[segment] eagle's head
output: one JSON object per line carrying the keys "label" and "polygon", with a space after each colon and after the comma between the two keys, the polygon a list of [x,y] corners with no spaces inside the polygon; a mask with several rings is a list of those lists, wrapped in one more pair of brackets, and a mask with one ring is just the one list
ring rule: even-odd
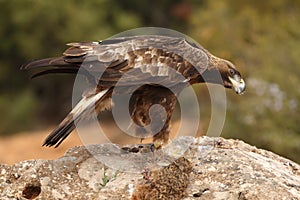
{"label": "eagle's head", "polygon": [[221,76],[223,83],[224,87],[228,88],[232,88],[237,94],[241,94],[245,91],[246,87],[246,86],[245,82],[241,76],[240,72],[238,71],[232,63],[226,60],[213,56],[211,58],[211,66],[209,70],[207,71],[212,71],[210,72],[217,71],[221,74]]}
{"label": "eagle's head", "polygon": [[237,71],[235,67],[232,63],[228,61],[224,61],[224,65],[226,65],[224,69],[225,71],[221,73],[225,88],[232,88],[237,94],[241,94],[245,91],[246,87],[246,85],[239,72],[240,71]]}

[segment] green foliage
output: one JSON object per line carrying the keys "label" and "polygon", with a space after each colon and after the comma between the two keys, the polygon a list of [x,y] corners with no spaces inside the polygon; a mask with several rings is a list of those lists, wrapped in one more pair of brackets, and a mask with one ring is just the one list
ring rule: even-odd
{"label": "green foliage", "polygon": [[[0,133],[9,133],[30,128],[41,123],[41,119],[50,120],[46,123],[57,123],[65,114],[70,107],[72,76],[49,76],[45,79],[37,79],[30,83],[25,73],[19,71],[20,64],[32,59],[60,55],[65,48],[65,43],[76,41],[100,40],[129,29],[144,26],[160,26],[168,28],[173,28],[190,36],[216,55],[233,61],[244,76],[248,87],[245,95],[237,96],[232,91],[228,91],[228,111],[223,136],[242,139],[254,145],[271,150],[300,162],[300,105],[300,92],[299,88],[300,80],[300,2],[289,0],[262,1],[256,0],[226,0],[222,1],[196,0],[185,1],[181,0],[154,0],[150,2],[135,0],[97,0],[83,1],[75,0],[55,1],[12,0],[8,1],[0,0],[0,38],[1,42],[0,53],[0,86],[2,93],[0,100]],[[201,118],[207,118],[202,121],[204,129],[208,126],[210,114],[209,104],[202,100],[208,98],[208,93],[202,91],[202,87],[195,86],[199,91],[202,104],[205,108],[201,108]]]}
{"label": "green foliage", "polygon": [[0,132],[5,133],[20,131],[31,128],[36,122],[35,115],[36,102],[34,97],[30,91],[24,91],[19,94],[15,95],[5,96],[5,95],[0,97],[0,108],[1,112],[0,119]]}

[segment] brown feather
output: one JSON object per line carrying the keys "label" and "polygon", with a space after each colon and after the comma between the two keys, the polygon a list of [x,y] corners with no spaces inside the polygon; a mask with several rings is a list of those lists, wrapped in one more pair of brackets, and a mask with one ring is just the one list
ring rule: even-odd
{"label": "brown feather", "polygon": [[78,47],[71,47],[67,49],[63,54],[65,56],[82,56],[87,54],[87,52],[85,50]]}

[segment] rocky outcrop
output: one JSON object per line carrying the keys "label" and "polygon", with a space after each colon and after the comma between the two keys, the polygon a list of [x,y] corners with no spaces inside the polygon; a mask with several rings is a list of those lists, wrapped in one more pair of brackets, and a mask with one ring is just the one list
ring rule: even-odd
{"label": "rocky outcrop", "polygon": [[152,153],[150,145],[131,146],[121,149],[117,145],[107,144],[75,147],[69,150],[63,157],[56,160],[30,160],[17,163],[11,166],[0,163],[0,199],[135,199],[241,199],[300,199],[300,166],[293,162],[268,151],[258,149],[241,141],[206,137],[197,138],[189,137],[180,137],[172,142],[168,147]]}

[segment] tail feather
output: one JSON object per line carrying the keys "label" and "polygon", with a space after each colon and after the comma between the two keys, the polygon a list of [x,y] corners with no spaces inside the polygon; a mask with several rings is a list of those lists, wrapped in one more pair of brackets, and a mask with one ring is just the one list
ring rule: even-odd
{"label": "tail feather", "polygon": [[[77,62],[77,58],[71,62],[68,61],[66,57],[54,57],[52,58],[48,58],[36,60],[30,62],[26,64],[22,65],[20,69],[23,70],[40,69],[39,71],[32,73],[34,74],[30,77],[33,78],[38,77],[43,75],[57,73],[69,73],[74,74],[78,73],[80,66],[80,61]],[[85,75],[88,76],[88,74],[83,70],[82,69],[80,73]]]}
{"label": "tail feather", "polygon": [[[85,97],[77,104],[66,118],[60,123],[56,129],[55,129],[48,135],[43,144],[43,146],[48,146],[50,147],[55,145],[55,148],[59,146],[68,136],[76,127],[76,123],[81,120],[89,118],[92,112],[95,111],[95,106],[98,106],[102,104],[97,102],[102,102],[105,98],[111,94],[111,89],[106,89],[94,95],[89,97]],[[98,110],[101,111],[101,109]]]}
{"label": "tail feather", "polygon": [[36,68],[48,66],[59,66],[70,65],[70,63],[67,63],[64,58],[65,57],[51,57],[53,58],[49,58],[34,60],[29,62],[23,65],[22,65],[20,69],[23,70],[33,69]]}
{"label": "tail feather", "polygon": [[43,146],[48,146],[50,147],[55,145],[55,148],[57,148],[71,132],[75,129],[75,125],[73,117],[69,115],[61,124],[48,135],[43,144]]}
{"label": "tail feather", "polygon": [[[79,69],[80,68],[75,68],[63,67],[59,67],[61,68],[47,69],[34,73],[31,77],[31,78],[35,78],[46,74],[61,73],[69,73],[74,74],[78,73]],[[83,71],[82,69],[81,71]]]}

